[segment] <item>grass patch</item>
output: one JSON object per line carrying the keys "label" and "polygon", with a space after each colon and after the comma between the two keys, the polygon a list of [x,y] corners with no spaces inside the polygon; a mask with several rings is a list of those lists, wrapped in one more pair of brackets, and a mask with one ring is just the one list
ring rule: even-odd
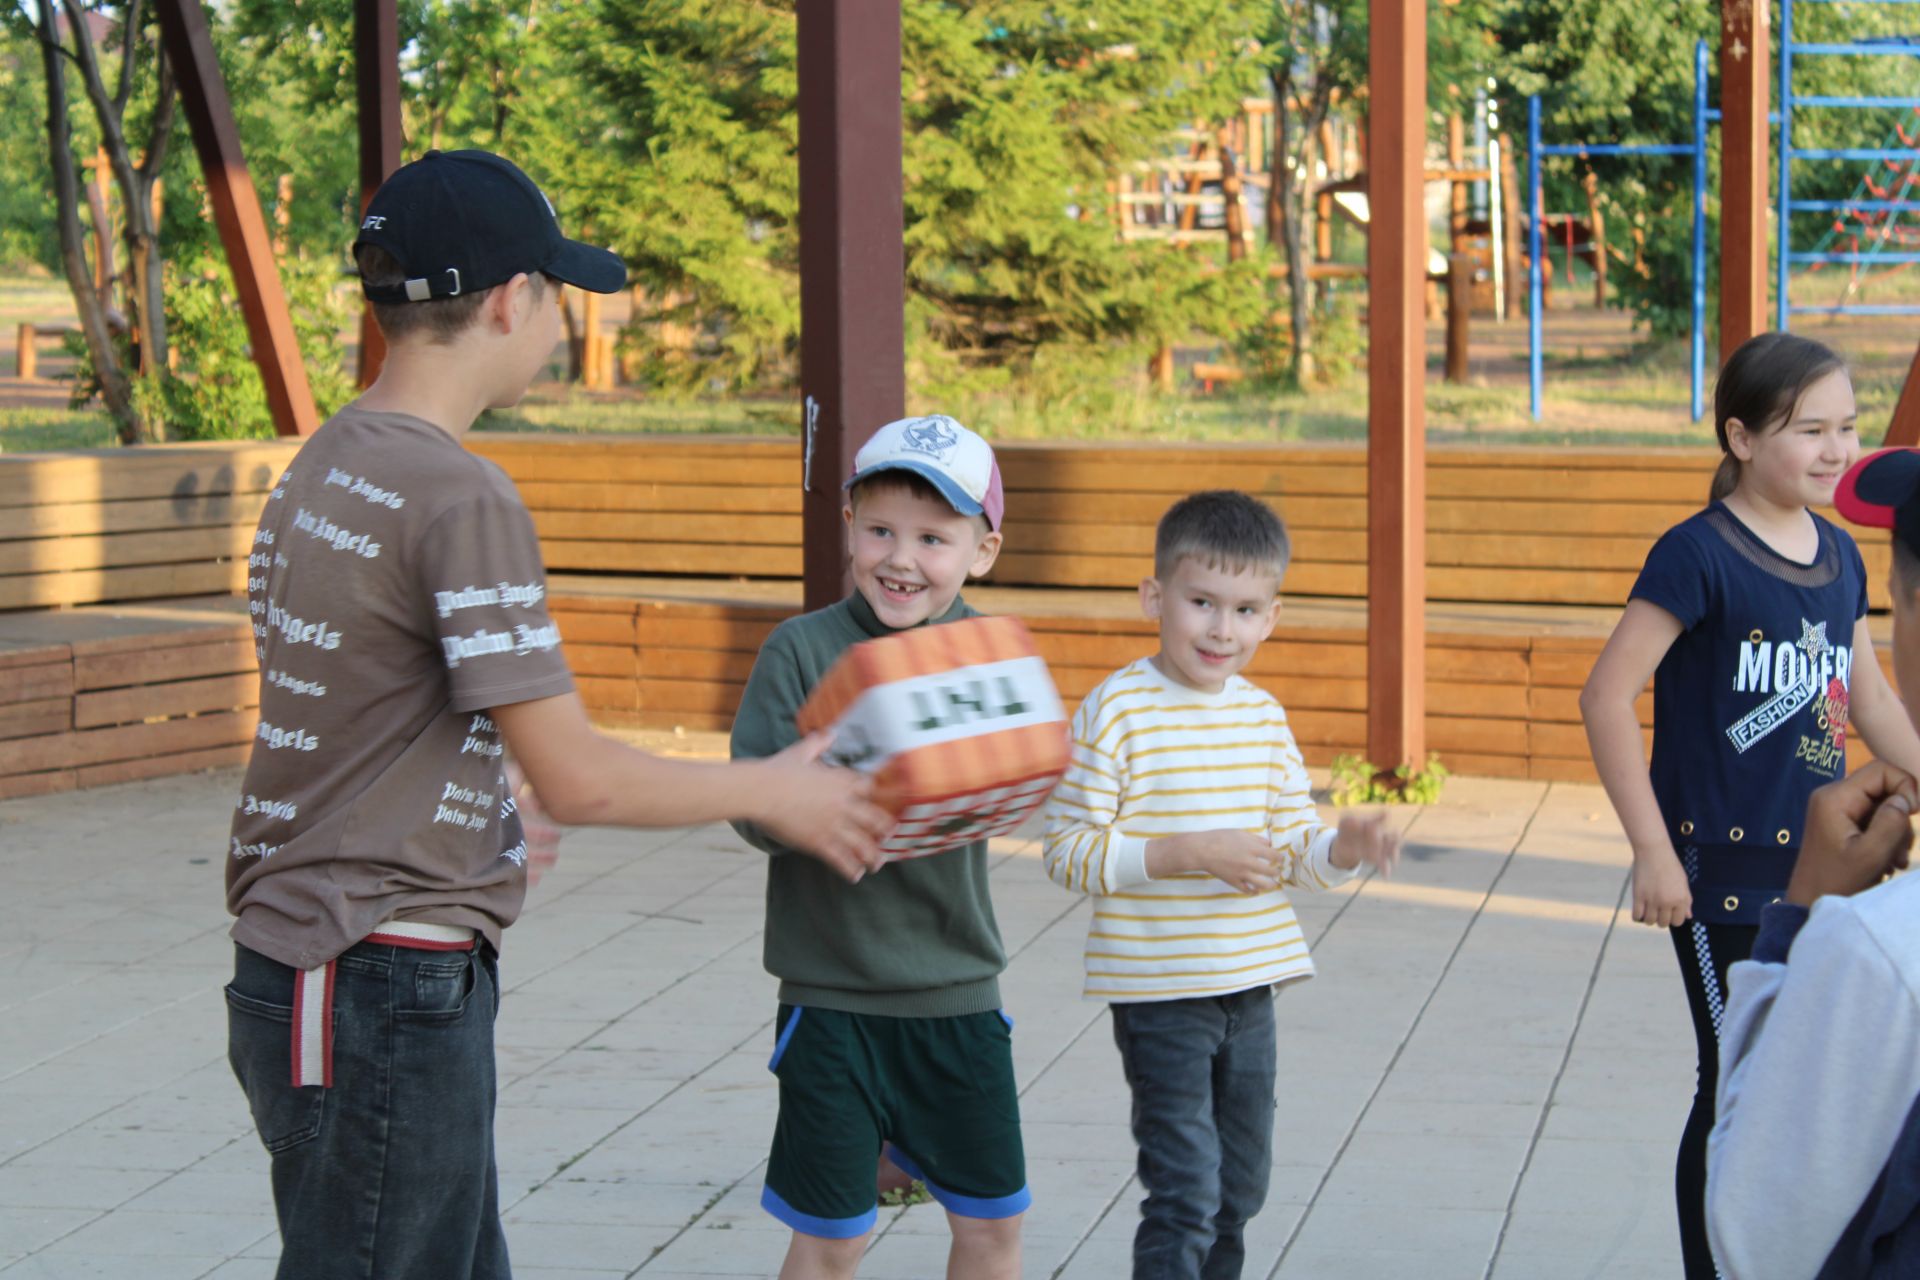
{"label": "grass patch", "polygon": [[0,408],[0,454],[88,448],[111,447],[119,442],[113,421],[105,412],[94,409],[70,410],[51,408]]}

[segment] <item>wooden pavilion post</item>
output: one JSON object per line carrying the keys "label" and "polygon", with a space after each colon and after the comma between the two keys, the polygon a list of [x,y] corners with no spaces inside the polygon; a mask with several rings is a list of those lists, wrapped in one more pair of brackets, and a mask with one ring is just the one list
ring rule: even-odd
{"label": "wooden pavilion post", "polygon": [[[400,164],[403,142],[400,111],[399,56],[396,0],[355,0],[355,48],[359,142],[360,207],[363,213],[376,190]],[[357,380],[362,387],[372,385],[384,360],[385,344],[368,306],[362,306]]]}
{"label": "wooden pavilion post", "polygon": [[1368,759],[1382,769],[1425,764],[1425,619],[1424,334],[1422,305],[1426,273],[1423,195],[1426,103],[1426,12],[1424,0],[1372,0],[1369,42],[1368,176],[1372,223],[1369,237],[1368,618]]}
{"label": "wooden pavilion post", "polygon": [[1769,94],[1769,0],[1721,0],[1721,37],[1720,48],[1722,164],[1720,198],[1721,231],[1719,357],[1722,364],[1743,341],[1767,329]]}
{"label": "wooden pavilion post", "polygon": [[809,0],[797,8],[803,426],[803,560],[805,607],[812,611],[841,599],[847,589],[842,487],[859,446],[874,429],[905,414],[903,212],[900,5],[869,0]]}
{"label": "wooden pavilion post", "polygon": [[276,430],[280,436],[309,435],[317,426],[315,409],[271,247],[258,196],[247,169],[207,22],[198,0],[159,0],[157,7],[166,55],[172,66],[208,190],[210,200]]}

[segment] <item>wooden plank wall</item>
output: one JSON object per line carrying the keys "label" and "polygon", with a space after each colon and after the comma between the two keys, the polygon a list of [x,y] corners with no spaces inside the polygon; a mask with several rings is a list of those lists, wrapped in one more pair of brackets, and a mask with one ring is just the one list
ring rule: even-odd
{"label": "wooden plank wall", "polygon": [[0,798],[49,793],[245,762],[257,722],[257,673],[249,628],[238,610],[190,608],[121,612],[85,609],[62,613],[0,616]]}
{"label": "wooden plank wall", "polygon": [[[1289,595],[1364,598],[1366,527],[1364,450],[1358,446],[1140,446],[1010,442],[999,445],[1007,494],[1007,543],[990,581],[1001,586],[1130,587],[1143,575],[1158,517],[1180,496],[1200,489],[1233,486],[1271,499],[1287,520],[1295,545]],[[1717,453],[1708,449],[1647,451],[1437,447],[1428,451],[1429,598],[1440,601],[1619,606],[1656,536],[1703,505]],[[482,437],[470,444],[512,474],[535,517],[551,571],[789,578],[800,575],[798,461],[790,440]],[[1885,608],[1886,534],[1854,529],[1868,566],[1875,606]]]}
{"label": "wooden plank wall", "polygon": [[[99,602],[241,593],[252,526],[293,445],[270,442],[0,457],[0,797],[242,759],[253,727],[252,659],[238,618],[107,625],[86,608]],[[1296,539],[1290,597],[1364,594],[1364,470],[1360,447],[1010,445],[1001,448],[1009,497],[1008,547],[993,581],[1000,586],[1131,587],[1148,568],[1153,524],[1170,501],[1198,487],[1237,486],[1275,499]],[[471,443],[513,475],[534,514],[550,569],[563,574],[792,578],[800,573],[798,463],[788,440],[492,436]],[[1433,597],[1487,603],[1618,605],[1654,536],[1701,504],[1712,453],[1434,449],[1428,456]],[[609,591],[568,590],[553,601],[582,691],[598,719],[613,724],[718,728],[727,724],[761,638],[784,612],[769,606],[644,601]],[[1600,636],[1437,628],[1428,640],[1430,743],[1457,772],[1536,778],[1591,778],[1576,702]],[[1308,758],[1323,762],[1364,742],[1364,634],[1356,627],[1285,625],[1249,671],[1287,705]],[[1152,642],[1145,622],[1053,615],[1029,619],[1069,701]],[[1874,601],[1884,605],[1885,534],[1858,530]]]}
{"label": "wooden plank wall", "polygon": [[[582,692],[597,722],[624,726],[722,731],[729,726],[755,656],[769,631],[794,609],[773,605],[695,603],[582,595],[557,591],[551,602]],[[1575,700],[1600,640],[1461,632],[1432,634],[1429,645],[1429,741],[1453,771],[1487,776],[1592,779]],[[1366,636],[1361,628],[1282,625],[1248,669],[1248,676],[1281,699],[1309,762],[1325,764],[1338,754],[1364,751]],[[1111,671],[1153,649],[1154,629],[1142,619],[1023,615],[1070,708]],[[1643,724],[1651,712],[1649,697],[1642,699]]]}
{"label": "wooden plank wall", "polygon": [[[258,512],[293,445],[266,441],[0,457],[0,611],[243,590],[245,550]],[[1366,583],[1364,450],[1357,446],[1093,446],[1013,442],[1000,446],[1008,498],[1007,545],[990,581],[1001,586],[1131,587],[1145,571],[1155,522],[1172,501],[1199,488],[1239,487],[1274,500],[1294,534],[1294,563],[1286,584],[1289,595],[1363,598]],[[532,510],[551,572],[770,578],[799,577],[799,462],[793,441],[776,439],[480,435],[469,442],[512,474]],[[1438,601],[1618,606],[1655,536],[1702,504],[1713,452],[1436,448],[1429,452],[1429,595]],[[1885,608],[1886,537],[1882,532],[1854,530],[1868,563],[1874,604]]]}
{"label": "wooden plank wall", "polygon": [[294,450],[292,444],[264,443],[163,446],[0,457],[0,611],[244,592],[247,549],[267,493]]}

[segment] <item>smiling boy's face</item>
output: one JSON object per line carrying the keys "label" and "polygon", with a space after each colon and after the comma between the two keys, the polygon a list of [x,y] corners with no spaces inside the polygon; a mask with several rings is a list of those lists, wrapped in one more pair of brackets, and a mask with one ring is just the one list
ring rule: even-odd
{"label": "smiling boy's face", "polygon": [[1163,675],[1187,687],[1215,694],[1248,664],[1276,625],[1279,610],[1278,579],[1257,569],[1234,569],[1209,565],[1192,556],[1182,557],[1165,578],[1147,578],[1140,589],[1144,613],[1159,624],[1160,650],[1154,661]]}
{"label": "smiling boy's face", "polygon": [[942,616],[953,604],[969,575],[982,575],[990,569],[1001,545],[1001,534],[985,531],[983,519],[961,515],[943,501],[916,493],[907,486],[884,483],[862,485],[843,512],[848,526],[848,547],[853,583],[885,626],[902,630]]}

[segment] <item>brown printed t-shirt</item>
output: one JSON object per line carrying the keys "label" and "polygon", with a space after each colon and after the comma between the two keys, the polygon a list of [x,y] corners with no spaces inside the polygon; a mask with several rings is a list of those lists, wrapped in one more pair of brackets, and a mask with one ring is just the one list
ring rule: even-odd
{"label": "brown printed t-shirt", "polygon": [[495,945],[524,902],[526,845],[504,781],[502,737],[486,709],[566,693],[573,687],[547,607],[545,574],[531,518],[506,474],[427,421],[348,407],[324,424],[298,452],[266,503],[249,560],[248,599],[261,674],[260,721],[232,828],[225,884],[237,942],[303,970],[325,963],[390,919],[473,926]]}

